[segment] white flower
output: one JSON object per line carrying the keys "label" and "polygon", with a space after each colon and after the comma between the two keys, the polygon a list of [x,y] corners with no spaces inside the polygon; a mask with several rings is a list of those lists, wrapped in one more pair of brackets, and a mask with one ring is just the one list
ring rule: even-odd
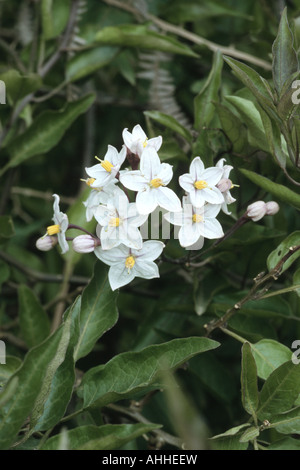
{"label": "white flower", "polygon": [[108,251],[104,250],[100,247],[95,248],[94,252],[98,258],[106,264],[110,266],[108,278],[113,291],[131,282],[136,277],[147,279],[158,278],[159,274],[158,267],[153,261],[159,257],[163,250],[164,246],[163,242],[150,240],[145,242],[140,250],[131,249],[123,245],[121,245]]}
{"label": "white flower", "polygon": [[235,186],[229,178],[230,171],[234,168],[230,165],[224,165],[225,159],[223,159],[225,158],[221,159],[217,162],[216,167],[221,168],[222,168],[223,172],[222,177],[218,184],[217,183],[217,188],[220,190],[223,195],[224,199],[224,201],[221,208],[222,208],[223,212],[230,216],[231,212],[228,211],[227,205],[232,203],[236,201],[237,200],[233,198],[230,193],[230,189],[231,189]]}
{"label": "white flower", "polygon": [[53,194],[54,199],[55,198],[53,206],[54,215],[52,220],[54,221],[54,225],[47,227],[47,235],[51,236],[53,235],[57,235],[59,245],[60,245],[63,254],[69,250],[69,246],[67,242],[65,233],[68,228],[69,224],[68,217],[67,215],[60,211],[59,204],[60,199],[57,194]]}
{"label": "white flower", "polygon": [[153,147],[147,146],[142,154],[140,162],[140,170],[128,171],[120,171],[120,180],[123,185],[129,189],[138,192],[136,199],[137,208],[140,214],[148,214],[154,211],[157,205],[169,211],[176,212],[181,209],[181,204],[179,199],[173,191],[165,186],[171,181],[173,174],[172,166],[166,163],[161,163],[158,155],[156,151]]}
{"label": "white flower", "polygon": [[216,218],[220,210],[220,205],[212,204],[206,204],[203,206],[197,208],[191,204],[189,197],[183,197],[183,210],[179,213],[168,213],[163,216],[171,223],[181,227],[178,234],[179,241],[181,246],[192,249],[192,246],[196,243],[202,242],[201,238],[216,239],[221,238],[224,234],[221,225]]}
{"label": "white flower", "polygon": [[179,177],[179,183],[184,190],[190,195],[191,203],[196,207],[201,207],[207,202],[213,204],[221,204],[224,202],[224,198],[221,192],[216,186],[222,177],[223,172],[223,168],[214,167],[204,168],[204,165],[200,157],[195,157],[190,165],[189,172]]}
{"label": "white flower", "polygon": [[129,149],[131,153],[136,154],[140,157],[144,149],[148,146],[153,147],[157,152],[161,146],[162,142],[162,137],[160,136],[154,138],[148,139],[145,133],[140,125],[136,125],[133,129],[131,134],[126,127],[122,134],[125,146]]}
{"label": "white flower", "polygon": [[109,183],[103,187],[92,189],[87,199],[83,203],[86,208],[86,219],[88,222],[92,220],[95,211],[100,204],[106,204],[111,197],[116,188],[114,183],[119,180],[115,179],[110,183]]}
{"label": "white flower", "polygon": [[119,153],[116,148],[111,145],[108,145],[108,149],[105,155],[104,160],[100,160],[100,163],[86,169],[87,174],[95,180],[89,185],[93,188],[103,187],[105,185],[113,181],[118,173],[120,168],[126,157],[126,148],[124,145]]}
{"label": "white flower", "polygon": [[148,216],[139,214],[135,203],[129,203],[126,195],[120,188],[116,188],[112,198],[107,201],[107,205],[99,205],[94,213],[94,217],[101,226],[100,239],[103,250],[109,250],[121,244],[123,244],[131,248],[140,249],[142,246],[142,237],[138,227],[142,225],[146,221]]}

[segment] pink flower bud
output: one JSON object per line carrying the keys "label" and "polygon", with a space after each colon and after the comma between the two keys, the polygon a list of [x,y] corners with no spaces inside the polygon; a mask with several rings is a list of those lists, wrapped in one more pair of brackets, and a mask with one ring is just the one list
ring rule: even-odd
{"label": "pink flower bud", "polygon": [[274,215],[278,212],[280,208],[278,204],[274,201],[270,201],[266,203],[266,214],[269,215]]}
{"label": "pink flower bud", "polygon": [[263,218],[266,214],[267,209],[266,207],[266,203],[263,201],[256,201],[248,206],[247,209],[247,216],[253,220],[254,222],[258,221]]}
{"label": "pink flower bud", "polygon": [[36,247],[41,251],[48,251],[52,249],[57,243],[57,237],[47,235],[40,238],[36,241]]}
{"label": "pink flower bud", "polygon": [[88,235],[81,235],[74,238],[72,244],[73,248],[75,252],[84,254],[89,253],[94,251],[94,249],[98,244],[96,239],[90,235],[86,234]]}
{"label": "pink flower bud", "polygon": [[226,178],[222,178],[217,185],[217,188],[223,193],[231,189],[232,187],[232,181],[230,179]]}

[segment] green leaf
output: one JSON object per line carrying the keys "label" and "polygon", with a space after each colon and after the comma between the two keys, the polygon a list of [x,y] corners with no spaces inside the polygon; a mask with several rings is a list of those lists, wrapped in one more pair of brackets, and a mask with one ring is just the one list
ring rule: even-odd
{"label": "green leaf", "polygon": [[57,354],[57,349],[60,343],[63,333],[63,324],[57,331],[38,346],[30,350],[26,356],[23,364],[9,380],[7,383],[3,393],[11,386],[12,381],[18,380],[18,386],[15,392],[1,409],[2,418],[0,422],[0,449],[6,450],[13,442],[20,428],[30,413],[39,394],[42,387],[45,376],[47,372],[47,366]]}
{"label": "green leaf", "polygon": [[284,86],[288,81],[293,81],[293,74],[298,71],[298,61],[297,54],[293,46],[294,38],[288,22],[287,13],[287,9],[285,8],[282,13],[281,19],[277,36],[272,47],[273,58],[272,71],[274,84],[279,97]]}
{"label": "green leaf", "polygon": [[78,53],[67,63],[66,72],[66,80],[73,82],[89,75],[95,72],[99,69],[105,66],[111,62],[119,51],[119,48],[115,47],[107,46],[100,46]]}
{"label": "green leaf", "polygon": [[270,445],[267,449],[272,451],[275,450],[299,450],[300,448],[300,440],[296,439],[290,437],[288,438],[282,439],[275,442]]}
{"label": "green leaf", "polygon": [[241,389],[242,403],[245,410],[256,419],[256,412],[258,404],[257,372],[256,365],[254,358],[251,351],[251,347],[249,343],[245,342],[242,348],[242,357],[241,380]]}
{"label": "green leaf", "polygon": [[50,110],[42,112],[36,119],[32,125],[21,135],[16,138],[7,148],[11,158],[9,162],[4,166],[0,172],[0,176],[10,168],[15,167],[32,157],[38,155],[48,152],[51,149],[60,141],[66,131],[81,113],[86,112],[93,102],[95,98],[95,94],[89,94],[78,100],[67,104],[63,110],[57,111]]}
{"label": "green leaf", "polygon": [[199,93],[194,100],[194,126],[196,130],[201,130],[203,126],[208,126],[212,120],[215,114],[215,106],[213,101],[218,101],[218,95],[221,82],[221,78],[223,63],[221,52],[219,50],[215,53],[211,71],[203,87]]}
{"label": "green leaf", "polygon": [[[267,264],[269,271],[271,271],[289,251],[291,247],[300,245],[300,231],[295,231],[282,241],[276,249],[270,253],[267,259]],[[288,259],[283,265],[281,269],[281,273],[287,270],[292,264],[295,260],[299,258],[300,254],[300,249],[288,258]]]}
{"label": "green leaf", "polygon": [[79,315],[81,304],[81,299],[79,296],[74,303],[64,315],[64,332],[56,355],[49,366],[46,376],[44,380],[42,389],[33,409],[30,423],[32,432],[39,430],[48,430],[55,426],[64,415],[72,394],[75,380],[75,365],[73,355],[76,338],[76,323]]}
{"label": "green leaf", "polygon": [[139,352],[128,352],[117,355],[106,364],[91,369],[85,374],[78,393],[83,397],[84,403],[84,408],[91,407],[102,407],[109,403],[133,396],[139,393],[144,393],[150,390],[162,387],[160,375],[165,370],[178,368],[181,364],[197,354],[213,349],[219,346],[217,342],[207,338],[197,337],[177,339],[168,342],[147,347]]}
{"label": "green leaf", "polygon": [[13,104],[25,96],[29,94],[38,90],[42,86],[42,82],[41,78],[38,74],[32,73],[25,75],[21,75],[20,72],[14,69],[11,69],[1,74],[0,75],[0,79],[3,80],[6,85],[6,91]]}
{"label": "green leaf", "polygon": [[258,376],[263,379],[266,380],[272,372],[285,362],[291,360],[292,354],[290,349],[284,345],[272,339],[264,339],[254,344],[251,344],[252,353],[254,357],[256,363]]}
{"label": "green leaf", "polygon": [[6,362],[7,363],[3,364],[0,363],[0,385],[2,385],[9,379],[11,375],[13,375],[18,368],[22,363],[21,359],[17,357],[11,356],[6,355]]}
{"label": "green leaf", "polygon": [[96,262],[95,266],[94,275],[90,283],[84,290],[82,296],[82,300],[79,321],[79,335],[75,345],[74,357],[76,361],[82,357],[86,356],[93,348],[96,342],[103,334],[114,326],[118,319],[118,311],[116,306],[117,292],[111,290],[108,278],[108,269],[101,262]]}
{"label": "green leaf", "polygon": [[244,423],[244,424],[236,426],[232,428],[231,428],[225,432],[214,436],[209,439],[218,439],[224,437],[228,437],[233,436],[239,433],[240,433],[241,430],[250,426],[250,423]]}
{"label": "green leaf", "polygon": [[143,49],[157,50],[169,53],[179,54],[194,57],[198,57],[198,54],[194,53],[192,49],[173,38],[153,31],[148,29],[147,25],[135,25],[132,24],[128,25],[110,26],[102,28],[96,35],[94,39],[98,43],[114,45],[125,47],[123,46],[135,47]]}
{"label": "green leaf", "polygon": [[41,15],[43,35],[44,39],[52,39],[58,36],[62,32],[66,25],[70,14],[70,0],[65,0],[62,2],[59,0],[41,0]]}
{"label": "green leaf", "polygon": [[259,428],[254,426],[252,426],[246,430],[241,436],[240,438],[240,442],[248,442],[256,438],[260,433]]}
{"label": "green leaf", "polygon": [[258,417],[262,420],[271,419],[273,415],[290,410],[299,395],[300,387],[300,364],[296,365],[292,361],[288,361],[280,366],[274,371],[270,375],[265,382],[260,394],[260,400],[257,412]]}
{"label": "green leaf", "polygon": [[225,99],[236,108],[240,115],[242,120],[246,125],[248,129],[248,140],[250,145],[255,148],[259,148],[264,151],[269,152],[269,146],[266,138],[262,121],[260,114],[253,102],[247,99],[243,98],[239,96],[226,96]]}
{"label": "green leaf", "polygon": [[247,145],[247,131],[245,126],[230,109],[223,105],[219,103],[214,103],[218,116],[221,122],[222,128],[224,132],[230,141],[232,145],[233,151],[237,153],[242,153]]}
{"label": "green leaf", "polygon": [[50,323],[47,315],[33,291],[25,285],[20,285],[18,290],[19,308],[19,320],[21,333],[29,349],[41,343],[50,333]]}
{"label": "green leaf", "polygon": [[261,107],[259,110],[262,120],[265,132],[266,137],[269,144],[270,152],[273,156],[275,160],[281,168],[285,168],[286,164],[287,153],[283,149],[283,143],[285,142],[281,133],[278,123],[271,119],[269,117]]}
{"label": "green leaf", "polygon": [[250,67],[232,58],[225,56],[224,59],[232,69],[234,73],[252,93],[255,97],[264,110],[268,113],[269,116],[273,116],[274,119],[279,120],[276,111],[276,107],[274,106],[272,92],[270,87],[267,81],[262,77],[254,70]]}
{"label": "green leaf", "polygon": [[300,434],[300,406],[293,409],[284,413],[273,416],[272,420],[271,427],[276,429],[279,433],[286,434]]}
{"label": "green leaf", "polygon": [[[82,426],[66,431],[65,437],[67,445],[67,450],[115,450],[121,447],[128,442],[138,437],[161,427],[161,425],[149,423],[150,424],[139,423],[137,424],[109,424],[98,427],[91,425]],[[42,446],[41,450],[56,450],[59,448],[60,434],[52,437]]]}
{"label": "green leaf", "polygon": [[244,169],[239,169],[239,171],[247,177],[251,181],[258,186],[264,189],[277,198],[293,206],[298,209],[300,209],[300,195],[296,193],[288,188],[271,180],[252,171]]}
{"label": "green leaf", "polygon": [[192,142],[192,137],[191,133],[174,118],[174,117],[158,111],[145,111],[144,114],[150,118],[161,124],[171,130],[175,132],[185,138],[188,142]]}
{"label": "green leaf", "polygon": [[[300,298],[300,267],[295,272],[293,276],[293,286],[295,290],[295,291]],[[299,287],[295,287],[298,286],[299,286]]]}

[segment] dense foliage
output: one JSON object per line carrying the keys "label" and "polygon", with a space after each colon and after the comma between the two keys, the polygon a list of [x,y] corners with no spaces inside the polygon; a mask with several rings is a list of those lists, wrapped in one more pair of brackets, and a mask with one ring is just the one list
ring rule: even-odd
{"label": "dense foliage", "polygon": [[[300,449],[300,217],[300,107],[300,73],[298,55],[300,44],[300,1],[256,1],[105,0],[1,0],[0,5],[0,126],[1,161],[0,176],[0,449],[229,449]],[[190,164],[199,156],[205,168],[217,167],[220,161],[232,167],[230,178],[231,204],[217,216],[224,233],[204,239],[204,247],[190,250],[174,236],[167,240],[161,230],[159,237],[166,247],[154,258],[160,277],[144,275],[114,288],[101,247],[79,253],[68,239],[84,233],[73,227],[67,233],[68,252],[57,246],[42,252],[36,244],[53,220],[53,194],[70,223],[96,234],[97,219],[86,216],[85,204],[92,188],[85,169],[95,165],[95,154],[103,161],[109,145],[121,151],[125,128],[131,132],[138,124],[150,139],[162,136],[162,145],[158,152],[162,168],[174,173],[170,183],[149,176],[150,187],[168,186],[181,200],[185,193],[182,176],[189,173]],[[127,152],[126,169],[138,171],[137,152]],[[135,263],[129,252],[125,261],[130,273]],[[129,184],[129,200],[135,201]],[[194,223],[204,218],[195,213]]]}

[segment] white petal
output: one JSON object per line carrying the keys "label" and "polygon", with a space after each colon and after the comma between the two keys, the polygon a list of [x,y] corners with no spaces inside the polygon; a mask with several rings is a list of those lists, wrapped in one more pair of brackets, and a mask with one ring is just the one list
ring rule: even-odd
{"label": "white petal", "polygon": [[65,234],[60,232],[60,233],[57,234],[58,240],[58,242],[61,248],[61,252],[62,254],[66,253],[69,249],[69,246],[67,241],[66,240]]}
{"label": "white petal", "polygon": [[194,181],[192,177],[189,173],[188,173],[181,175],[179,178],[179,183],[182,188],[189,193],[194,189]]}
{"label": "white petal", "polygon": [[162,242],[154,240],[149,240],[143,243],[142,249],[141,249],[137,251],[132,249],[132,253],[140,260],[147,261],[153,261],[158,258],[161,254],[163,250],[165,245]]}
{"label": "white petal", "polygon": [[193,180],[193,181],[197,181],[203,179],[202,174],[204,170],[204,165],[200,157],[195,157],[191,163],[190,165],[189,172],[190,173]]}
{"label": "white petal", "polygon": [[204,217],[206,221],[206,218],[214,218],[219,214],[221,207],[221,205],[219,204],[209,204],[209,203],[204,206]]}
{"label": "white petal", "polygon": [[134,191],[141,191],[145,190],[148,186],[148,182],[146,178],[142,175],[140,170],[137,170],[131,171],[124,170],[120,172],[120,182],[127,188]]}
{"label": "white petal", "polygon": [[135,275],[137,277],[148,279],[156,278],[160,277],[159,274],[158,266],[152,261],[144,260],[141,262],[138,258],[134,267]]}
{"label": "white petal", "polygon": [[120,240],[119,234],[119,230],[117,230],[117,227],[105,226],[107,227],[102,227],[101,234],[100,232],[100,237],[101,245],[103,250],[110,250],[118,246],[122,243],[122,239]]}
{"label": "white petal", "polygon": [[197,241],[197,242],[189,246],[185,247],[188,250],[198,250],[202,249],[202,248],[204,244],[204,238],[205,237],[201,236],[200,237]]}
{"label": "white petal", "polygon": [[158,188],[152,188],[148,187],[146,191],[138,192],[136,199],[137,208],[139,213],[143,215],[148,214],[149,214],[154,211],[158,204],[156,197],[157,189]]}
{"label": "white petal", "polygon": [[133,128],[132,133],[132,137],[134,141],[141,140],[139,141],[144,142],[147,138],[147,136],[140,125],[138,124]]}
{"label": "white petal", "polygon": [[165,185],[169,184],[173,176],[173,172],[172,165],[166,163],[162,163],[160,167],[160,170],[156,177],[161,179]]}
{"label": "white petal", "polygon": [[107,225],[111,217],[113,217],[113,215],[108,209],[105,205],[100,205],[95,209],[94,214],[94,216],[97,221],[100,225],[105,226]]}
{"label": "white petal", "polygon": [[160,148],[162,144],[162,138],[161,136],[157,136],[157,137],[152,138],[147,141],[147,145],[154,147],[157,152]]}
{"label": "white petal", "polygon": [[183,247],[187,247],[192,245],[197,242],[201,235],[200,224],[198,223],[192,223],[194,224],[186,225],[182,226],[178,234],[180,245]]}
{"label": "white petal", "polygon": [[164,213],[164,218],[170,223],[177,226],[182,226],[185,222],[184,212],[182,211],[178,211],[180,212],[169,212],[165,214]]}
{"label": "white petal", "polygon": [[103,248],[99,246],[95,248],[94,252],[95,254],[101,261],[110,266],[124,262],[124,265],[126,259],[129,255],[129,248],[123,245],[121,245],[117,247],[110,250],[103,250]]}
{"label": "white petal", "polygon": [[161,163],[158,155],[156,151],[153,147],[147,146],[143,152],[141,157],[140,164],[140,168],[141,172],[149,182],[153,179],[157,177],[156,176],[159,172],[161,167]]}
{"label": "white petal", "polygon": [[163,187],[158,187],[160,188],[156,188],[156,199],[160,207],[172,212],[177,212],[181,210],[181,204],[180,200],[173,190],[169,189],[171,188]]}
{"label": "white petal", "polygon": [[202,195],[204,199],[208,202],[212,204],[222,204],[224,201],[224,197],[218,188],[213,186],[214,187],[209,188],[205,188],[198,191],[202,191]]}
{"label": "white petal", "polygon": [[197,208],[201,208],[204,204],[206,200],[202,190],[197,190],[196,188],[192,188],[194,189],[189,193],[190,195],[190,199],[193,206]]}
{"label": "white petal", "polygon": [[220,238],[224,236],[224,233],[221,224],[216,220],[218,219],[205,219],[205,221],[203,225],[203,235],[205,238],[212,239],[216,239]]}
{"label": "white petal", "polygon": [[137,249],[137,250],[142,248],[143,242],[141,234],[137,227],[133,227],[127,223],[119,227],[119,234],[120,242],[129,247],[133,249]]}
{"label": "white petal", "polygon": [[128,214],[127,223],[134,227],[139,227],[145,223],[148,217],[148,214],[143,215],[139,214],[138,210],[137,209],[136,203],[130,203],[129,206],[128,210]]}
{"label": "white petal", "polygon": [[201,179],[206,181],[207,182],[209,186],[214,186],[219,182],[222,177],[223,173],[223,169],[222,168],[210,167],[205,170],[201,176]]}
{"label": "white petal", "polygon": [[111,288],[113,291],[129,283],[135,278],[134,269],[128,270],[125,265],[125,261],[124,259],[124,263],[115,264],[110,267],[108,276]]}

